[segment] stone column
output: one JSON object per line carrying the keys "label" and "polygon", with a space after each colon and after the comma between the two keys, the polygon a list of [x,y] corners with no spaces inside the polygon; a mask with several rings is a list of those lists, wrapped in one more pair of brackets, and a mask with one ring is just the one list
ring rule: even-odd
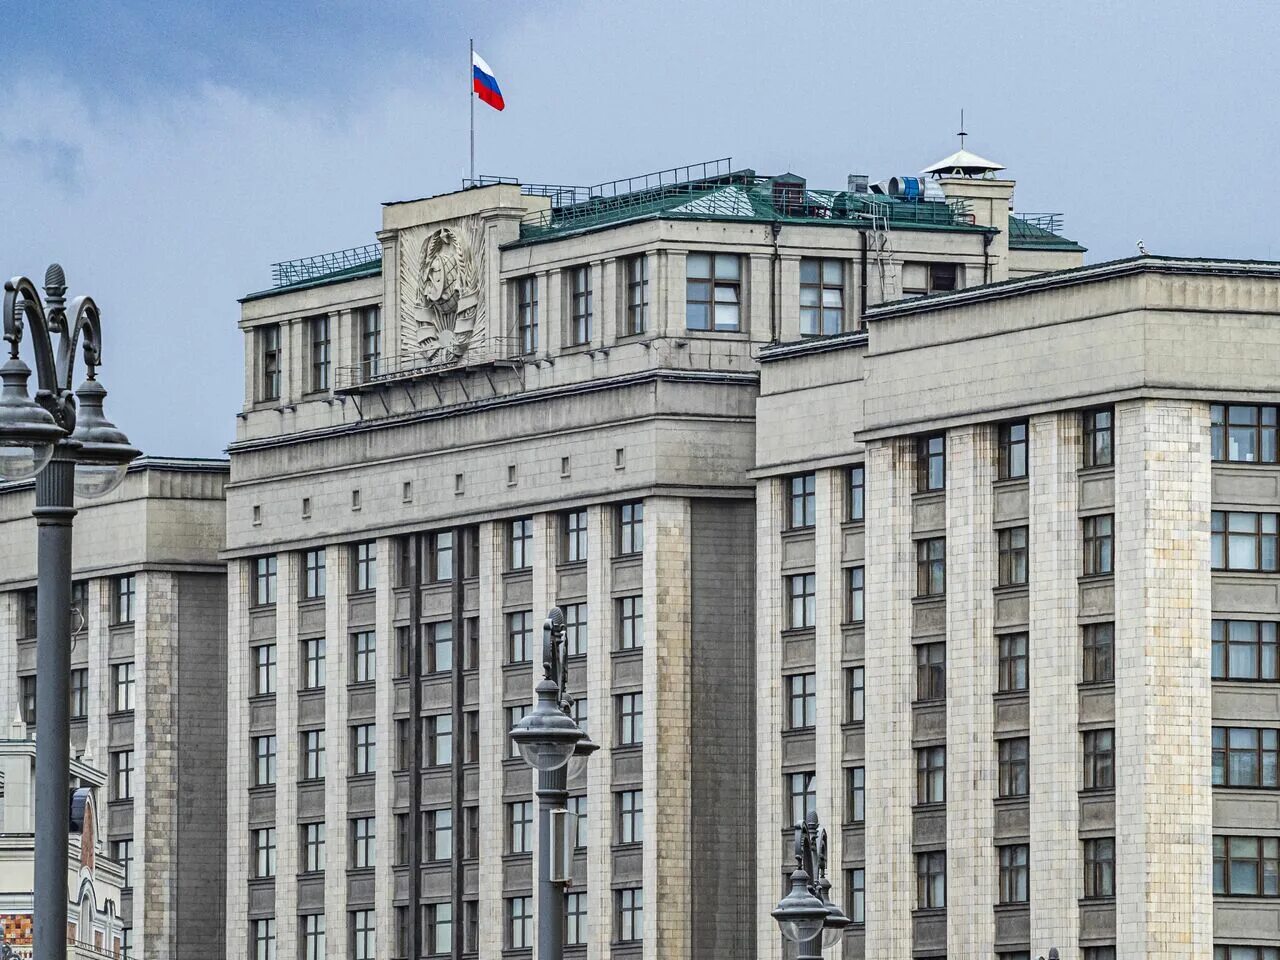
{"label": "stone column", "polygon": [[[248,940],[248,792],[250,783],[249,718],[248,703],[250,654],[249,649],[250,625],[249,606],[252,584],[250,561],[235,559],[228,562],[227,585],[228,594],[227,723],[227,858],[226,941],[228,954],[249,953]],[[135,892],[135,936],[141,935],[137,911],[138,897]],[[135,662],[135,684],[140,680]],[[140,835],[135,834],[135,856]]]}
{"label": "stone column", "polygon": [[946,550],[947,669],[946,748],[948,954],[955,956],[993,956],[995,935],[993,905],[998,901],[997,863],[993,839],[993,808],[997,768],[992,697],[997,685],[992,591],[996,583],[996,552],[993,533],[995,456],[992,428],[984,424],[953,429],[947,433]]}
{"label": "stone column", "polygon": [[[382,537],[377,540],[377,574],[375,608],[375,625],[377,641],[375,656],[375,772],[375,823],[377,850],[375,865],[376,938],[382,954],[393,955],[395,942],[395,871],[397,836],[395,809],[394,753],[395,749],[395,679],[396,639],[393,582],[396,551],[394,538]],[[455,742],[461,750],[465,734],[459,730]],[[461,636],[455,644],[455,651],[459,656],[463,645]],[[462,831],[464,825],[459,821],[454,828]],[[455,922],[462,923],[462,917],[456,917]]]}
{"label": "stone column", "polygon": [[[18,622],[20,615],[20,593],[16,591],[0,592],[0,726],[6,729],[15,718],[21,719],[17,649]],[[99,766],[106,769],[101,760]]]}
{"label": "stone column", "polygon": [[657,258],[659,269],[657,296],[651,303],[654,307],[652,314],[655,322],[655,333],[660,336],[680,338],[684,336],[687,330],[685,289],[686,251],[666,251],[659,253]]}
{"label": "stone column", "polygon": [[788,255],[780,256],[779,273],[779,292],[777,307],[780,338],[785,341],[798,340],[800,336],[799,303],[798,295],[800,278],[800,257]]}
{"label": "stone column", "polygon": [[1129,958],[1204,958],[1212,952],[1213,903],[1209,881],[1212,866],[1210,513],[1211,489],[1208,405],[1189,401],[1140,400],[1115,406],[1116,509],[1115,524],[1115,585],[1116,895],[1117,955]]}
{"label": "stone column", "polygon": [[914,758],[912,748],[914,657],[911,641],[915,568],[912,534],[912,498],[914,490],[914,450],[910,437],[870,442],[866,448],[865,669],[866,697],[865,747],[866,785],[866,957],[903,958],[912,956],[912,911],[915,900],[912,842],[914,781]]}
{"label": "stone column", "polygon": [[781,867],[783,863],[782,832],[784,827],[781,732],[783,728],[783,703],[781,682],[783,611],[781,562],[782,480],[771,478],[758,481],[756,502],[757,548],[756,716],[757,842],[757,902],[753,911],[759,960],[780,960],[782,942],[777,924],[770,915],[782,894]]}
{"label": "stone column", "polygon": [[686,498],[652,497],[645,500],[643,572],[645,633],[642,665],[644,700],[642,777],[645,839],[643,849],[644,927],[645,955],[655,957],[689,957],[691,948],[690,906],[692,895],[688,865],[690,806],[691,631],[690,586],[691,567],[690,504]]}
{"label": "stone column", "polygon": [[587,592],[588,637],[587,682],[590,736],[601,748],[589,759],[587,771],[588,843],[587,868],[588,960],[608,960],[611,954],[612,932],[611,848],[612,838],[612,750],[615,734],[612,691],[612,653],[615,644],[612,590],[612,507],[599,505],[589,508]]}
{"label": "stone column", "polygon": [[771,327],[774,306],[773,297],[773,259],[771,255],[753,254],[743,259],[747,271],[743,313],[743,329],[748,332],[752,341],[766,343],[774,339]]}
{"label": "stone column", "polygon": [[[325,776],[326,780],[325,799],[326,842],[325,859],[325,901],[326,945],[331,944],[340,953],[346,950],[348,922],[347,917],[348,815],[348,791],[349,755],[347,742],[349,697],[348,690],[351,646],[348,634],[350,570],[349,551],[341,545],[332,545],[326,551],[326,599]],[[379,636],[377,644],[388,642]]]}
{"label": "stone column", "polygon": [[593,262],[593,270],[598,286],[594,289],[592,345],[597,346],[613,344],[622,326],[618,316],[621,303],[618,286],[626,281],[621,275],[623,267],[619,259],[611,257],[603,260]]}
{"label": "stone column", "polygon": [[500,960],[504,944],[502,887],[504,840],[502,786],[503,780],[503,762],[507,749],[507,732],[501,692],[503,688],[503,575],[506,541],[503,523],[486,521],[479,527],[479,690],[489,692],[480,699],[480,750],[479,781],[484,787],[479,791],[480,843],[478,870],[480,876],[495,878],[479,885],[479,960]]}
{"label": "stone column", "polygon": [[[80,641],[88,643],[89,685],[88,726],[84,761],[109,774],[109,752],[108,748],[109,728],[107,717],[113,708],[113,688],[112,673],[109,657],[109,637],[111,582],[109,578],[96,578],[88,581],[87,625]],[[109,836],[109,804],[104,803],[97,810],[99,836]],[[16,673],[11,680],[16,689]],[[0,685],[9,683],[7,676]]]}
{"label": "stone column", "polygon": [[[557,586],[556,562],[559,531],[558,515],[553,513],[542,513],[533,515],[532,624],[531,653],[532,667],[529,700],[531,704],[536,702],[535,689],[543,674],[542,663],[543,627],[547,614],[554,605]],[[540,840],[538,824],[538,799],[536,795],[537,774],[527,768],[535,820],[532,841],[533,925],[534,960],[538,960],[537,943],[540,913],[538,899],[540,872]]]}
{"label": "stone column", "polygon": [[1081,656],[1078,577],[1081,572],[1078,468],[1080,461],[1080,414],[1071,412],[1032,417],[1029,424],[1029,624],[1028,672],[1031,679],[1029,723],[1030,791],[1029,825],[1030,847],[1030,942],[1032,956],[1044,955],[1056,945],[1065,957],[1077,956],[1082,868],[1079,836],[1080,736],[1078,729],[1079,701],[1077,681]]}
{"label": "stone column", "polygon": [[537,354],[545,356],[555,356],[566,339],[563,335],[566,315],[564,289],[564,277],[561,270],[556,269],[538,274],[537,281],[540,297],[540,309]]}
{"label": "stone column", "polygon": [[297,725],[300,654],[298,635],[298,602],[301,584],[300,553],[290,551],[277,554],[276,661],[275,727],[277,742],[276,786],[275,795],[276,856],[275,903],[277,947],[298,943],[297,879],[300,841],[297,814],[300,745]]}

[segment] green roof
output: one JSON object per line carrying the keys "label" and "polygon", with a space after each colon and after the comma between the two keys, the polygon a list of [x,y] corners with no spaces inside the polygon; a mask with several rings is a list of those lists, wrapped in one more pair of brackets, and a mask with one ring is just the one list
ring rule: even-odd
{"label": "green roof", "polygon": [[1057,231],[1061,229],[1061,216],[1043,213],[1040,215],[1009,215],[1009,245],[1011,249],[1042,249],[1086,252],[1086,248],[1074,241],[1060,235]]}

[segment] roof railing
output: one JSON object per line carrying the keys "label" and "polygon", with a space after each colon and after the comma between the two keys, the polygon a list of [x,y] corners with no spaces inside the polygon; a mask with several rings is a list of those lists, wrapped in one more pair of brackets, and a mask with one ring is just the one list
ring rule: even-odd
{"label": "roof railing", "polygon": [[272,264],[272,285],[277,288],[316,279],[344,270],[372,264],[381,260],[382,246],[376,243],[333,252],[285,261]]}
{"label": "roof railing", "polygon": [[1014,212],[1014,218],[1040,230],[1055,234],[1061,234],[1063,229],[1063,213],[1028,213]]}

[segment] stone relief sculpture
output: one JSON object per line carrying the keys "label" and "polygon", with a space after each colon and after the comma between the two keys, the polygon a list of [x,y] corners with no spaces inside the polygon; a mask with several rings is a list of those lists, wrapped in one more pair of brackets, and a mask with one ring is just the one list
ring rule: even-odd
{"label": "stone relief sculpture", "polygon": [[402,357],[419,357],[423,363],[438,364],[458,362],[486,336],[487,308],[485,300],[486,251],[483,240],[483,227],[478,217],[472,217],[449,226],[403,231],[400,235],[400,320]]}

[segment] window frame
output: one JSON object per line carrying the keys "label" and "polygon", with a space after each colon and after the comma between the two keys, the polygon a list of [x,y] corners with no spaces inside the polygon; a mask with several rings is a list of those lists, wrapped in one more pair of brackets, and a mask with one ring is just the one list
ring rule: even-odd
{"label": "window frame", "polygon": [[816,626],[816,572],[811,572],[787,575],[784,579],[785,594],[787,601],[787,629],[792,631],[803,630],[813,630]]}
{"label": "window frame", "polygon": [[[1212,510],[1211,515],[1211,570],[1221,572],[1271,573],[1280,572],[1280,513],[1259,511]],[[1251,539],[1252,566],[1236,564],[1235,549],[1238,538]],[[1238,518],[1250,518],[1251,530],[1237,529],[1233,525]]]}
{"label": "window frame", "polygon": [[999,904],[1024,904],[1029,902],[1030,885],[1029,844],[1023,843],[997,845],[999,880]]}
{"label": "window frame", "polygon": [[810,671],[785,675],[784,679],[787,709],[787,731],[810,731],[816,727],[817,704],[816,672]]}
{"label": "window frame", "polygon": [[1027,586],[1029,579],[1029,525],[1020,525],[996,530],[998,567],[997,587]]}
{"label": "window frame", "polygon": [[626,258],[624,322],[622,336],[638,336],[647,332],[649,305],[649,282],[648,259],[647,254],[641,253]]}
{"label": "window frame", "polygon": [[997,693],[1026,693],[1029,689],[1029,633],[1025,631],[997,634]]}
{"label": "window frame", "polygon": [[532,355],[538,351],[539,318],[538,313],[538,278],[536,274],[527,274],[515,279],[515,310],[517,345],[519,355]]}
{"label": "window frame", "polygon": [[938,910],[945,909],[947,904],[946,885],[946,850],[916,851],[916,908],[920,910]]}
{"label": "window frame", "polygon": [[1084,872],[1083,899],[1090,900],[1111,898],[1115,896],[1115,837],[1095,837],[1082,840],[1083,851],[1082,862]]}
{"label": "window frame", "polygon": [[793,475],[787,478],[788,503],[787,520],[787,531],[812,530],[816,523],[816,472]]}
{"label": "window frame", "polygon": [[591,270],[590,264],[572,266],[568,271],[568,297],[569,309],[567,346],[585,346],[590,344],[592,337],[593,313],[593,296]]}
{"label": "window frame", "polygon": [[1027,479],[1029,472],[1029,422],[1024,420],[1001,423],[998,428],[998,443],[997,476],[998,480],[1014,480]]}
{"label": "window frame", "polygon": [[916,781],[915,806],[941,805],[946,803],[946,745],[933,745],[914,748]]}
{"label": "window frame", "polygon": [[[744,284],[743,258],[739,254],[710,251],[697,251],[686,254],[686,329],[690,331],[720,333],[740,333],[744,330],[742,291]],[[690,307],[705,308],[705,325],[695,324]],[[707,264],[707,275],[703,276],[692,273],[691,266],[704,260]],[[720,267],[733,262],[732,275],[721,273]],[[732,323],[721,323],[721,312],[733,316]],[[705,288],[705,296],[694,296],[696,287]]]}
{"label": "window frame", "polygon": [[933,433],[916,438],[916,492],[920,494],[940,492],[946,490],[946,433]]}
{"label": "window frame", "polygon": [[1081,525],[1082,560],[1082,576],[1114,576],[1114,548],[1115,526],[1113,512],[1082,517],[1080,521]]}
{"label": "window frame", "polygon": [[947,665],[946,642],[936,640],[914,645],[916,690],[915,703],[943,701],[946,697]]}
{"label": "window frame", "polygon": [[1089,409],[1081,412],[1082,438],[1082,469],[1088,469],[1103,467],[1114,467],[1114,433],[1115,427],[1114,408],[1109,406]]}
{"label": "window frame", "polygon": [[376,304],[363,307],[358,312],[359,334],[362,380],[367,381],[381,374],[382,344],[382,325],[381,306]]}
{"label": "window frame", "polygon": [[327,313],[309,317],[307,323],[309,354],[309,393],[319,393],[327,391],[331,388],[331,319]]}
{"label": "window frame", "polygon": [[1100,728],[1081,732],[1082,752],[1083,791],[1088,792],[1110,791],[1115,789],[1115,743],[1114,728]]}
{"label": "window frame", "polygon": [[997,741],[998,776],[997,781],[997,798],[1003,799],[1028,797],[1030,792],[1030,774],[1029,737],[1023,736],[1001,739]]}
{"label": "window frame", "polygon": [[1114,620],[1081,625],[1082,657],[1081,682],[1087,684],[1114,683]]}
{"label": "window frame", "polygon": [[[1211,677],[1214,681],[1233,682],[1274,683],[1280,681],[1280,623],[1268,620],[1250,620],[1223,618],[1212,620]],[[1235,661],[1233,654],[1236,647],[1248,647],[1255,671],[1252,676],[1241,676],[1231,667]],[[1236,625],[1250,625],[1253,637],[1245,640],[1232,638]]]}
{"label": "window frame", "polygon": [[[799,265],[799,328],[801,337],[834,336],[844,331],[846,315],[846,261],[840,258],[828,257],[801,257]],[[834,281],[828,279],[827,268],[830,264],[838,270],[838,279]],[[827,292],[833,292],[837,295],[838,305],[827,305]],[[816,279],[806,279],[806,267],[816,267]],[[829,329],[828,314],[834,318],[834,329]],[[814,303],[806,303],[806,294]],[[812,325],[815,329],[806,329],[806,325]],[[812,320],[813,324],[807,324],[807,320]]]}
{"label": "window frame", "polygon": [[946,537],[928,537],[915,540],[916,550],[916,598],[937,598],[946,596]]}
{"label": "window frame", "polygon": [[[1280,407],[1273,405],[1221,403],[1210,405],[1211,441],[1211,461],[1217,463],[1273,464],[1280,462]],[[1232,456],[1236,431],[1247,430],[1252,434],[1250,439],[1254,456]],[[1254,415],[1251,423],[1234,421],[1233,416],[1239,411],[1248,411]]]}

